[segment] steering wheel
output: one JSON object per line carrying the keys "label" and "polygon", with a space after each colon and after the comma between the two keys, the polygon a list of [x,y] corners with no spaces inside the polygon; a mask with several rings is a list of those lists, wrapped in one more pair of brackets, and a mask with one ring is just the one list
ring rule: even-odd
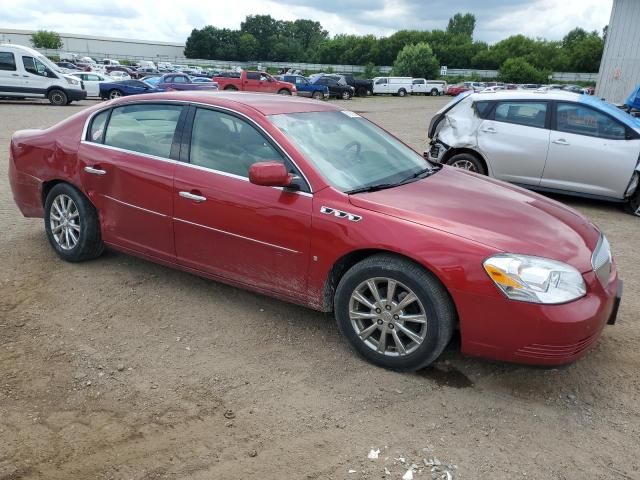
{"label": "steering wheel", "polygon": [[342,150],[345,153],[354,148],[355,146],[355,151],[353,152],[353,156],[357,159],[360,155],[362,146],[361,146],[360,142],[354,140],[345,145]]}

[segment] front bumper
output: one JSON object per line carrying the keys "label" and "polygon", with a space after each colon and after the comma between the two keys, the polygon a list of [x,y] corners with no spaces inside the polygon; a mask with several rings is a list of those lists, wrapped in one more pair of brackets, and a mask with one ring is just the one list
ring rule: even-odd
{"label": "front bumper", "polygon": [[489,297],[452,291],[459,313],[462,338],[462,351],[466,354],[498,360],[535,365],[561,365],[573,362],[585,354],[598,340],[605,325],[615,323],[622,292],[622,283],[619,279],[614,265],[606,289],[601,285],[593,271],[583,275],[587,288],[587,295],[575,301],[559,305],[544,305],[513,301],[503,297]]}
{"label": "front bumper", "polygon": [[87,94],[86,90],[74,89],[67,89],[66,92],[68,99],[72,101],[77,101],[86,99],[87,95]]}

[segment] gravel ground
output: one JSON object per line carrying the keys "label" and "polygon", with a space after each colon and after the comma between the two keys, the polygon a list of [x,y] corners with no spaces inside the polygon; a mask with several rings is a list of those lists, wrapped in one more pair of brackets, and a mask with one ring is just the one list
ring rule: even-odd
{"label": "gravel ground", "polygon": [[[640,222],[613,205],[560,198],[584,213],[608,233],[626,289],[617,325],[606,328],[602,340],[585,358],[563,369],[542,369],[490,362],[462,356],[454,343],[434,367],[411,375],[380,370],[359,359],[342,340],[331,317],[113,252],[85,264],[67,264],[58,259],[47,243],[41,219],[23,219],[12,200],[7,178],[7,145],[13,130],[48,126],[93,103],[86,101],[66,107],[52,107],[43,102],[21,103],[0,102],[0,460],[0,480],[29,479],[399,479],[415,464],[414,479],[447,478],[446,470],[456,479],[640,479],[640,358],[637,352],[640,334],[636,313],[640,310],[640,251],[636,245]],[[351,100],[348,107],[378,122],[421,151],[428,119],[447,100],[432,97],[388,98]],[[371,449],[381,449],[377,459],[366,458]]]}

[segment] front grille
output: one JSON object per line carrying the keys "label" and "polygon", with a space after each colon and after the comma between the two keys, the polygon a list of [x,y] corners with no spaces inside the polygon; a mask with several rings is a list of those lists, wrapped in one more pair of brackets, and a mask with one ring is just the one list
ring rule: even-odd
{"label": "front grille", "polygon": [[591,347],[596,342],[599,337],[599,332],[573,344],[559,345],[531,344],[521,348],[516,351],[516,355],[527,358],[536,359],[541,359],[550,360],[568,358],[578,355]]}
{"label": "front grille", "polygon": [[604,235],[601,235],[595,250],[592,256],[592,266],[596,275],[603,287],[608,285],[612,267],[612,259],[609,242]]}

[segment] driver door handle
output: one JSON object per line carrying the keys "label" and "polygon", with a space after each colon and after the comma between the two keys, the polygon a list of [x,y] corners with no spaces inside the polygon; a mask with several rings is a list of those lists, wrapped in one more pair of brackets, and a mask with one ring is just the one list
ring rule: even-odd
{"label": "driver door handle", "polygon": [[186,199],[192,200],[197,203],[200,203],[206,201],[207,199],[206,197],[189,192],[185,191],[179,191],[179,196]]}
{"label": "driver door handle", "polygon": [[563,145],[565,146],[570,145],[565,139],[561,138],[553,141],[554,144]]}
{"label": "driver door handle", "polygon": [[495,134],[498,131],[495,128],[491,127],[486,127],[481,129],[482,132]]}
{"label": "driver door handle", "polygon": [[106,174],[107,173],[105,170],[97,168],[89,167],[91,166],[86,166],[85,168],[84,166],[84,171],[88,173],[101,176]]}

